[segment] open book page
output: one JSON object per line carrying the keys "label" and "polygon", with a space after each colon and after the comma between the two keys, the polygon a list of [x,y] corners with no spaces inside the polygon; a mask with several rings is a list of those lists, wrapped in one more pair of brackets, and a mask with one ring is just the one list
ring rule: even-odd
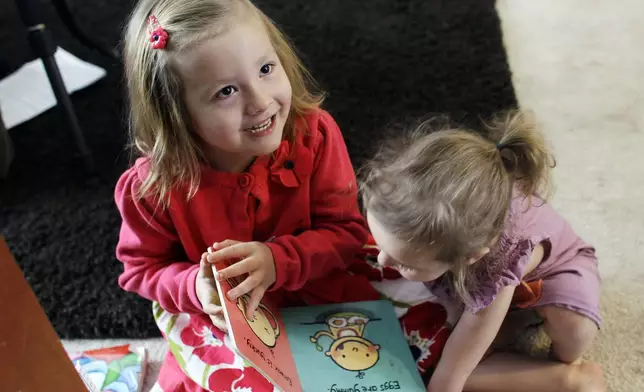
{"label": "open book page", "polygon": [[340,392],[397,391],[411,392],[426,391],[415,362],[390,301],[374,301],[281,309],[282,316],[288,335],[290,345],[304,391]]}
{"label": "open book page", "polygon": [[237,352],[249,362],[279,389],[286,392],[301,392],[300,382],[292,355],[288,338],[286,337],[284,324],[275,305],[271,302],[269,297],[265,296],[251,319],[246,318],[246,312],[249,296],[245,295],[234,301],[230,301],[227,296],[228,291],[239,284],[246,277],[238,277],[216,283],[228,326],[228,330],[232,341],[236,347]]}

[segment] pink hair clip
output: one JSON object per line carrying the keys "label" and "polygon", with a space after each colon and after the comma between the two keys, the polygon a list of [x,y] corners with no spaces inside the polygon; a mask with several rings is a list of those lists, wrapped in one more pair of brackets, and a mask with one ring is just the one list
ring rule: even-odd
{"label": "pink hair clip", "polygon": [[168,33],[163,28],[160,24],[156,16],[152,15],[148,19],[148,21],[150,36],[149,40],[152,44],[152,49],[164,49],[166,46],[168,38]]}

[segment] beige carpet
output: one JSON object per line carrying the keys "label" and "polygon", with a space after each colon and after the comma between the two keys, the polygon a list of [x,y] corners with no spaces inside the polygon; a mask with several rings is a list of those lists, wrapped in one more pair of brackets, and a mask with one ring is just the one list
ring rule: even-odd
{"label": "beige carpet", "polygon": [[644,4],[639,0],[501,0],[496,4],[500,15],[515,88],[521,106],[535,111],[554,147],[558,162],[554,177],[557,187],[553,203],[572,223],[585,239],[596,245],[604,284],[602,310],[605,324],[599,340],[588,357],[603,364],[607,373],[610,392],[644,392],[644,341],[642,334],[644,315],[644,119]]}
{"label": "beige carpet", "polygon": [[[644,3],[638,0],[500,0],[497,7],[502,20],[505,40],[516,91],[521,105],[535,111],[553,144],[559,165],[555,172],[557,188],[553,203],[572,223],[584,238],[596,245],[601,261],[601,271],[604,279],[603,300],[604,328],[590,358],[604,364],[611,392],[644,392],[644,342],[641,331],[644,320],[644,172]],[[137,342],[149,348],[152,362],[145,390],[149,390],[166,349],[159,339]],[[65,345],[71,349],[109,345],[120,341],[65,341]]]}

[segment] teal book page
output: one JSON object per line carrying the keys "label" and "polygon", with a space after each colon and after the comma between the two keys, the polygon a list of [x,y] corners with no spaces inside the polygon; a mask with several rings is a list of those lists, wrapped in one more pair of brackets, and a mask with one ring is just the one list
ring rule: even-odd
{"label": "teal book page", "polygon": [[410,350],[403,334],[392,305],[389,301],[382,300],[307,307],[287,308],[280,309],[291,349],[303,390],[309,392],[347,392],[396,391],[413,392],[426,390],[417,369]]}

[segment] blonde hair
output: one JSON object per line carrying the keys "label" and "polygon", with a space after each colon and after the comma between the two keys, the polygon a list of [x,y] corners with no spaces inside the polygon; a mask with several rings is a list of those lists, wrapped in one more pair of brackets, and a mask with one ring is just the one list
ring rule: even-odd
{"label": "blonde hair", "polygon": [[397,237],[407,241],[416,250],[426,249],[431,243],[438,246],[437,260],[449,263],[451,267],[448,276],[454,290],[466,302],[471,299],[470,292],[472,280],[479,270],[466,262],[480,250],[491,245],[504,229],[514,188],[518,188],[525,196],[538,195],[546,199],[549,188],[549,170],[555,163],[542,135],[536,128],[534,121],[527,114],[515,110],[495,117],[485,128],[487,136],[464,129],[446,126],[436,129],[431,121],[424,121],[403,136],[385,142],[379,152],[361,171],[361,188],[364,207],[387,227],[388,231]]}
{"label": "blonde hair", "polygon": [[[188,198],[193,197],[200,183],[200,163],[202,154],[191,129],[191,120],[182,98],[183,94],[182,82],[173,66],[173,58],[185,50],[194,47],[205,40],[215,37],[229,30],[245,17],[258,18],[264,26],[292,87],[292,98],[291,109],[285,126],[284,137],[292,141],[298,131],[296,117],[320,106],[325,95],[317,90],[315,82],[297,55],[292,45],[273,22],[260,10],[248,0],[141,0],[132,13],[125,34],[124,58],[130,109],[130,137],[133,146],[139,153],[150,158],[150,170],[139,191],[138,198],[151,194],[166,207],[170,203],[170,189],[177,184],[185,184],[189,186]],[[153,14],[169,35],[167,46],[160,50],[153,49],[150,42],[147,20]]]}

